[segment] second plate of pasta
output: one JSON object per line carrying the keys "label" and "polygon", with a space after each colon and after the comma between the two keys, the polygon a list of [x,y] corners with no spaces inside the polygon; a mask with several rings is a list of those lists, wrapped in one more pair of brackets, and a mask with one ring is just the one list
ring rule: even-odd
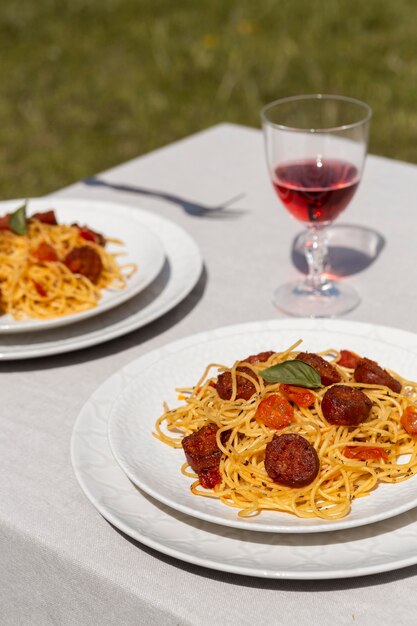
{"label": "second plate of pasta", "polygon": [[[390,330],[369,326],[369,334],[351,332],[353,324],[339,323],[340,332],[312,330],[310,322],[285,323],[276,321],[230,327],[197,335],[168,346],[149,357],[150,367],[131,383],[115,401],[109,423],[109,440],[114,456],[128,477],[147,494],[177,510],[197,518],[228,526],[266,532],[308,533],[355,527],[397,515],[417,505],[417,437],[404,420],[404,415],[415,416],[417,368],[413,354],[404,347],[396,347],[387,335]],[[298,381],[297,393],[303,385],[304,401],[288,392],[287,385],[265,381],[258,373],[270,366],[302,358],[302,352],[318,354],[337,370],[339,378],[331,381],[322,378],[323,386],[305,381],[307,388]],[[319,462],[305,485],[303,461],[298,464],[294,484],[281,484],[270,471],[271,459],[266,459],[272,441],[283,436],[290,442],[302,440]],[[325,392],[338,387],[354,389],[353,395],[365,394],[366,417],[357,418],[362,406],[356,404],[352,424],[340,425],[322,407]],[[342,349],[365,358],[365,364],[379,363],[382,371],[389,371],[401,387],[394,390],[382,384],[355,380],[352,363],[340,360]],[[278,413],[278,423],[266,420],[261,404],[273,396],[281,398]],[[208,426],[214,430],[214,439],[193,440]],[[239,396],[239,384],[245,380],[253,387],[249,394]],[[232,382],[226,395],[222,386],[228,376]],[[282,407],[291,407],[290,417],[285,413],[283,422]],[[183,448],[183,437],[190,437],[191,443]],[[261,360],[247,358],[261,354]],[[199,467],[202,458],[209,465]]]}
{"label": "second plate of pasta", "polygon": [[135,208],[124,205],[80,199],[65,199],[49,197],[41,199],[7,201],[0,203],[0,321],[0,333],[28,332],[48,329],[73,323],[99,314],[125,302],[143,290],[157,277],[165,262],[165,253],[159,238],[135,218]]}

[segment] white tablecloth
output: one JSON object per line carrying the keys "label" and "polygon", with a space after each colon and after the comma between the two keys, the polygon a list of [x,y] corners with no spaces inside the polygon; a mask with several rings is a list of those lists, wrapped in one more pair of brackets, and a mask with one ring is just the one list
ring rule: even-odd
{"label": "white tablecloth", "polygon": [[[417,566],[367,577],[330,581],[280,581],[251,578],[208,570],[166,557],[127,538],[105,521],[82,493],[72,471],[69,452],[71,432],[80,409],[96,388],[116,370],[152,349],[195,332],[241,322],[282,317],[270,302],[274,287],[296,274],[300,259],[296,252],[291,256],[291,246],[301,229],[279,205],[268,179],[260,131],[225,123],[61,191],[60,196],[113,200],[144,208],[174,221],[193,235],[203,254],[207,271],[189,297],[171,312],[146,327],[109,343],[61,356],[1,363],[0,461],[0,624],[8,625],[255,624],[320,625],[351,624],[370,625],[415,623],[417,604],[415,590]],[[359,251],[368,245],[368,256],[338,256],[339,268],[362,296],[362,304],[345,318],[366,321],[417,331],[417,293],[415,279],[417,215],[414,204],[417,167],[370,155],[362,183],[350,207],[340,218],[333,233],[342,240],[348,235]],[[206,213],[201,207],[214,207],[232,201],[222,213]]]}

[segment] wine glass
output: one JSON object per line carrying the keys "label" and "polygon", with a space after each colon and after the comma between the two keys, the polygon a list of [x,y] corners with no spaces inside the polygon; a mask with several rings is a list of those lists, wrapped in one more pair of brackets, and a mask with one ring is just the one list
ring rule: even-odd
{"label": "wine glass", "polygon": [[274,303],[278,309],[295,316],[318,317],[330,317],[351,311],[359,302],[359,296],[353,288],[340,281],[336,281],[325,272],[327,261],[327,228],[349,204],[360,182],[367,151],[369,128],[372,111],[368,105],[358,100],[341,96],[315,94],[284,98],[266,105],[261,111],[261,116],[267,160],[273,186],[283,205],[293,217],[306,225],[307,229],[303,244],[309,270],[307,278],[282,285],[274,292]]}

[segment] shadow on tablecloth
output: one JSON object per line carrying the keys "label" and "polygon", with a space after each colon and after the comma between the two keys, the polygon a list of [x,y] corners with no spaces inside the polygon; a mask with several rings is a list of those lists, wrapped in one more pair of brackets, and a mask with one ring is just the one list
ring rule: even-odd
{"label": "shadow on tablecloth", "polygon": [[[337,224],[328,228],[328,244],[329,248],[328,261],[328,270],[335,278],[349,276],[365,270],[376,261],[385,246],[385,238],[375,230],[357,225]],[[301,272],[307,275],[308,269],[303,249],[303,238],[306,232],[300,232],[293,241],[291,253],[293,265]]]}

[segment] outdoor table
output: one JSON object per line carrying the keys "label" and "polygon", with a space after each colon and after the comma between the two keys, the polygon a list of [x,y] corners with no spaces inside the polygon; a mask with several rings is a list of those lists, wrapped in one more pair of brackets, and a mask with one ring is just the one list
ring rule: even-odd
{"label": "outdoor table", "polygon": [[[193,291],[174,309],[144,327],[113,340],[75,352],[26,360],[0,361],[2,387],[0,418],[0,623],[5,625],[208,624],[362,624],[370,625],[415,623],[417,603],[415,596],[416,565],[384,573],[334,580],[282,580],[238,575],[197,566],[163,554],[129,538],[106,521],[85,497],[74,475],[70,457],[71,432],[80,411],[93,392],[114,372],[151,350],[200,331],[256,320],[285,319],[272,304],[272,291],[280,284],[296,276],[305,266],[297,245],[302,225],[291,219],[279,202],[269,180],[260,130],[229,124],[221,124],[57,192],[56,197],[108,200],[141,208],[175,222],[196,240],[204,260],[204,269]],[[342,319],[366,322],[417,332],[417,291],[413,275],[416,259],[417,214],[413,207],[417,169],[414,165],[369,155],[361,184],[350,206],[336,222],[330,242],[336,270],[361,294],[361,304]]]}

